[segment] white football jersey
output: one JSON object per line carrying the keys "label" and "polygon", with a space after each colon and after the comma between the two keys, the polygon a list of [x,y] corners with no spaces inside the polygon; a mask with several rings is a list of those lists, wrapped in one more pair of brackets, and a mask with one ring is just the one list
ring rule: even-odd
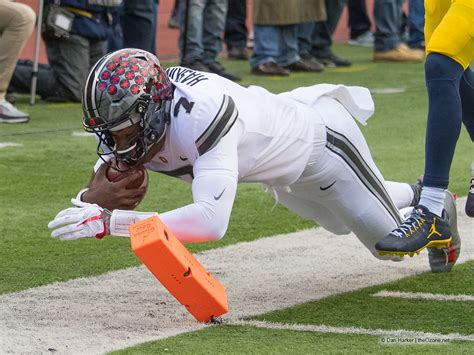
{"label": "white football jersey", "polygon": [[[145,167],[150,170],[160,172],[192,182],[193,203],[161,214],[160,218],[181,242],[195,242],[219,239],[225,234],[229,222],[238,182],[260,182],[277,191],[282,199],[292,198],[291,189],[305,186],[306,177],[301,177],[304,172],[311,171],[312,185],[303,194],[327,193],[314,187],[335,183],[325,180],[324,171],[313,171],[327,154],[328,128],[343,120],[343,126],[351,125],[352,129],[342,129],[343,132],[356,132],[354,141],[365,148],[365,140],[350,116],[364,123],[373,113],[373,102],[367,89],[337,85],[317,85],[275,95],[257,86],[244,87],[214,74],[194,71],[183,67],[172,67],[166,71],[175,88],[171,109],[171,120],[166,132],[164,146]],[[291,203],[285,200],[288,208],[297,205],[296,211],[307,218],[317,209],[308,206],[308,201],[300,196]],[[127,225],[143,217],[124,211]],[[323,213],[312,219],[324,221],[328,214]],[[119,235],[127,235],[129,231],[113,229]],[[329,166],[334,165],[338,159],[330,158]],[[339,223],[340,219],[331,217],[331,221]],[[318,100],[323,97],[329,98],[330,106],[327,99]],[[121,213],[114,212],[113,217]],[[365,184],[362,189],[366,192]]]}
{"label": "white football jersey", "polygon": [[[175,88],[171,109],[171,123],[168,128],[164,147],[151,162],[146,165],[148,169],[179,177],[189,181],[203,169],[226,170],[236,176],[239,182],[260,182],[272,186],[286,186],[294,182],[301,174],[313,148],[315,139],[320,141],[323,148],[325,140],[325,129],[321,118],[316,111],[293,100],[285,99],[269,92],[262,88],[253,86],[247,87],[241,86],[214,74],[198,72],[182,67],[173,67],[166,70]],[[204,156],[231,149],[223,145],[235,145],[236,154],[232,155],[226,154],[226,160],[204,162]],[[232,131],[228,139],[223,139]]]}
{"label": "white football jersey", "polygon": [[326,128],[319,114],[308,106],[286,97],[275,95],[260,87],[244,87],[214,74],[199,72],[181,67],[173,67],[166,70],[175,88],[171,109],[171,121],[166,133],[164,147],[145,167],[150,170],[160,172],[192,182],[193,203],[161,214],[160,218],[181,242],[193,242],[218,239],[224,235],[228,226],[238,182],[260,182],[272,187],[287,186],[295,182],[302,173],[311,154],[320,147],[322,153],[326,140]]}

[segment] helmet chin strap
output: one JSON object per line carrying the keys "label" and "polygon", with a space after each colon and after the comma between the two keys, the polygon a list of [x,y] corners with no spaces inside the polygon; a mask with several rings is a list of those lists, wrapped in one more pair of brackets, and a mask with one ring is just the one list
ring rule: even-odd
{"label": "helmet chin strap", "polygon": [[122,155],[127,153],[131,151],[137,147],[137,143],[134,143],[134,144],[127,148],[128,149],[122,150],[116,150],[117,154]]}

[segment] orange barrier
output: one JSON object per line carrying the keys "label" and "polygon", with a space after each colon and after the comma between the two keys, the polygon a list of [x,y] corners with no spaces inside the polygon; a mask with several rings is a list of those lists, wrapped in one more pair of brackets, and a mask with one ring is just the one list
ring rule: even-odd
{"label": "orange barrier", "polygon": [[199,262],[169,230],[158,217],[154,216],[134,224],[129,227],[132,250],[153,274],[174,297],[200,322],[207,322],[227,312],[228,307],[225,289],[221,283],[211,274],[205,270]]}

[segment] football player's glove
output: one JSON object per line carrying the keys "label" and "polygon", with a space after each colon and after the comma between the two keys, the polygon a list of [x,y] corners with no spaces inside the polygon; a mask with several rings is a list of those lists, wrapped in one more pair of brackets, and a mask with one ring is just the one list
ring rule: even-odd
{"label": "football player's glove", "polygon": [[51,236],[55,238],[58,237],[62,240],[72,240],[90,237],[101,238],[108,234],[111,212],[95,204],[90,204],[73,198],[71,201],[75,207],[68,208],[58,213],[54,219],[48,223],[48,227],[52,229]]}

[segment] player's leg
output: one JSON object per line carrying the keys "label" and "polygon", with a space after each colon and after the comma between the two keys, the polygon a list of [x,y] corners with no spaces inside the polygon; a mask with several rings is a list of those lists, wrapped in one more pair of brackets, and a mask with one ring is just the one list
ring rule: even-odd
{"label": "player's leg", "polygon": [[[291,186],[291,194],[303,200],[311,200],[329,210],[343,225],[347,226],[376,257],[380,257],[375,250],[375,243],[401,221],[400,213],[387,191],[383,177],[373,161],[364,138],[353,118],[341,104],[333,99],[324,97],[319,99],[315,107],[324,119],[327,129],[327,142],[324,152],[314,163],[310,162],[298,181]],[[407,191],[411,190],[410,185],[404,184]]]}
{"label": "player's leg", "polygon": [[[427,247],[448,247],[452,241],[454,229],[450,228],[449,219],[445,210],[445,191],[448,185],[449,177],[449,172],[461,126],[462,116],[460,90],[461,79],[465,69],[474,55],[474,50],[471,27],[474,20],[474,5],[472,1],[458,0],[454,1],[443,16],[448,2],[444,1],[426,1],[427,11],[427,58],[425,66],[427,88],[429,99],[428,121],[426,135],[426,151],[424,185],[420,201],[420,207],[414,210],[412,216],[380,242],[376,245],[379,251],[398,254],[418,252]],[[433,30],[434,23],[439,23],[437,27]]]}
{"label": "player's leg", "polygon": [[427,58],[425,66],[427,88],[429,101],[428,118],[426,133],[424,186],[420,203],[436,215],[441,216],[443,211],[444,191],[448,186],[450,169],[456,144],[460,133],[462,122],[461,100],[459,90],[461,80],[464,70],[460,64],[447,56],[436,53],[430,53]]}
{"label": "player's leg", "polygon": [[[462,80],[461,79],[460,93],[462,105],[462,116],[463,122],[469,134],[472,141],[474,142],[474,73],[468,68],[464,73]],[[468,216],[474,217],[474,160],[471,166],[471,177],[470,184],[465,207],[465,211]]]}
{"label": "player's leg", "polygon": [[468,216],[473,217],[474,217],[474,160],[471,165],[471,177],[469,189],[465,207],[465,211]]}
{"label": "player's leg", "polygon": [[[305,175],[298,182],[290,186],[291,190],[291,195],[301,209],[307,207],[309,211],[297,211],[292,205],[288,205],[287,199],[279,194],[279,200],[288,207],[303,216],[309,217],[330,231],[336,233],[335,227],[344,226],[342,231],[346,233],[352,231],[364,245],[375,256],[380,258],[374,247],[376,242],[401,221],[398,210],[390,199],[388,192],[384,188],[383,183],[362,157],[353,150],[353,146],[346,142],[342,142],[336,146],[328,145],[319,159],[317,164],[306,168]],[[311,203],[304,202],[311,199]]]}
{"label": "player's leg", "polygon": [[467,68],[474,55],[474,44],[472,26],[474,19],[474,3],[469,0],[456,0],[447,8],[449,1],[443,0],[427,1],[427,19],[431,16],[435,17],[434,22],[440,21],[438,25],[430,34],[427,50],[428,55],[425,67],[429,104],[428,121],[426,135],[426,158],[423,190],[420,203],[434,213],[441,217],[443,207],[444,197],[443,190],[447,188],[449,180],[449,172],[461,126],[464,119],[467,128],[474,119],[469,117],[468,111],[472,109],[474,97],[472,86],[471,71]]}
{"label": "player's leg", "polygon": [[325,229],[334,234],[339,235],[349,234],[351,231],[343,222],[339,217],[322,204],[306,198],[306,191],[314,189],[314,185],[306,185],[306,187],[302,186],[296,188],[296,192],[276,191],[278,202],[297,214],[306,219],[315,221],[318,224]]}
{"label": "player's leg", "polygon": [[[409,184],[397,182],[389,181],[385,181],[386,188],[390,196],[398,209],[415,206],[418,205],[421,193],[422,188],[422,184],[419,179],[415,184]],[[410,189],[407,188],[407,185],[410,186]]]}

